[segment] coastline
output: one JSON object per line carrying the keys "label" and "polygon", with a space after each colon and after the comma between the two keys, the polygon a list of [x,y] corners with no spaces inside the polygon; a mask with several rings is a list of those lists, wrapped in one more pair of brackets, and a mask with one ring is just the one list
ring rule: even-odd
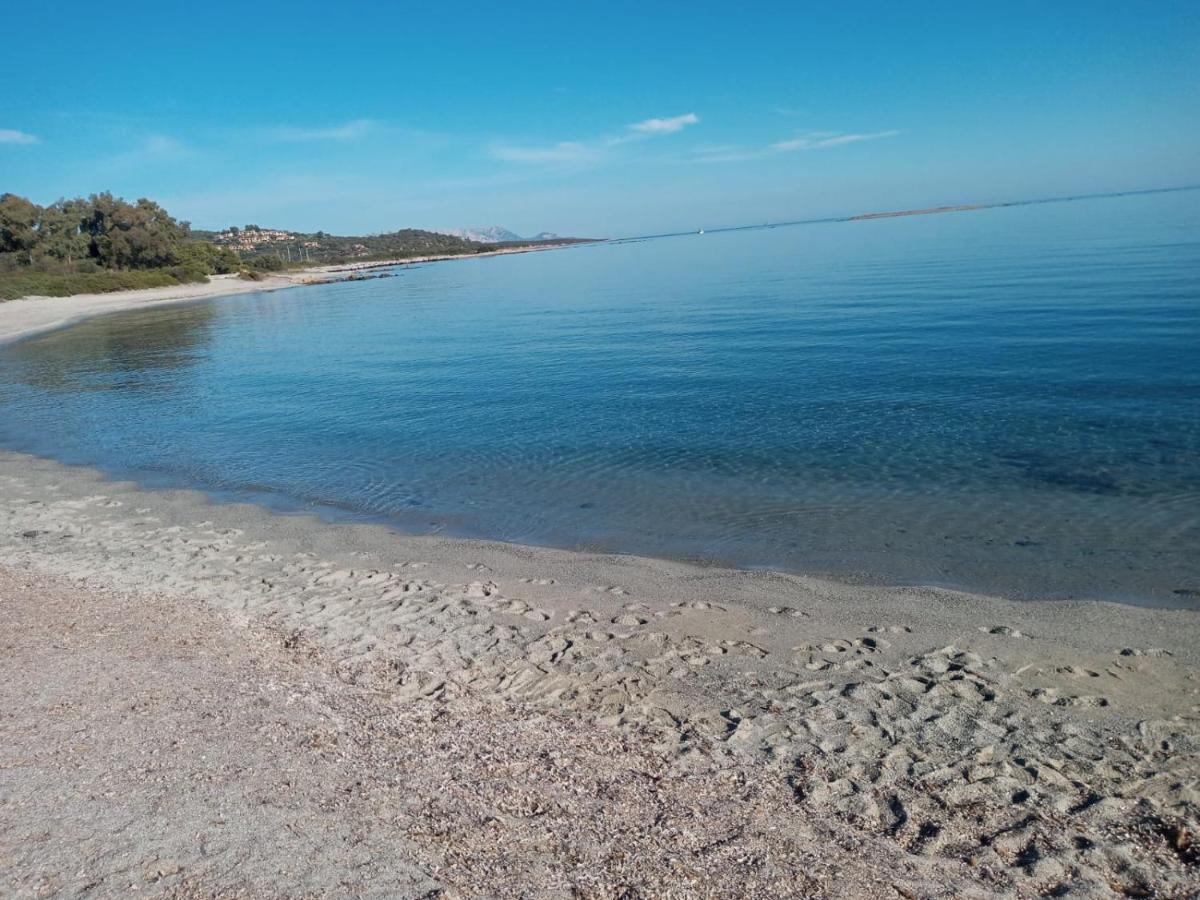
{"label": "coastline", "polygon": [[[383,525],[342,523],[112,480],[99,472],[0,449],[0,599],[9,624],[0,671],[7,713],[0,726],[0,812],[0,857],[15,860],[0,887],[18,896],[89,887],[114,896],[133,886],[186,896],[339,890],[348,884],[413,896],[512,896],[520,885],[545,895],[880,896],[1189,895],[1200,887],[1200,611],[1132,606],[1096,600],[1022,601],[933,587],[858,584],[785,573],[397,532]],[[372,268],[474,257],[435,257],[321,268],[249,282],[218,276],[206,285],[0,303],[0,344],[115,311],[322,283]],[[212,808],[226,809],[236,828],[214,831]],[[295,862],[314,847],[334,848],[309,865]],[[79,826],[101,816],[107,829]]]}
{"label": "coastline", "polygon": [[313,267],[309,269],[267,274],[261,281],[242,280],[235,275],[214,275],[205,283],[56,297],[35,296],[0,302],[0,344],[10,343],[38,334],[70,326],[91,318],[109,313],[252,293],[266,293],[285,289],[346,280],[345,276],[372,269],[563,249],[579,245],[567,244],[498,249],[469,255],[438,255]]}
{"label": "coastline", "polygon": [[331,280],[316,274],[306,281],[297,276],[272,274],[259,281],[243,280],[234,275],[216,275],[202,283],[94,294],[80,294],[63,297],[26,297],[0,303],[0,344],[13,342],[42,333],[66,327],[104,314],[249,293],[268,292]]}
{"label": "coastline", "polygon": [[[94,590],[115,589],[229,617],[221,628],[273,628],[285,647],[311,647],[346,683],[369,686],[397,709],[430,708],[456,722],[471,718],[474,703],[500,704],[496,729],[548,715],[574,735],[617,740],[616,767],[630,763],[633,748],[671,778],[737,779],[762,788],[755,812],[732,804],[722,821],[741,843],[764,814],[781,838],[812,847],[817,833],[859,842],[903,882],[934,896],[1074,890],[1104,896],[1114,888],[1181,894],[1200,888],[1193,842],[1200,806],[1200,649],[1194,644],[1200,613],[1124,606],[1100,601],[1021,602],[930,588],[857,586],[771,572],[703,568],[682,563],[437,537],[410,537],[373,525],[331,524],[247,505],[214,503],[197,492],[143,490],[80,468],[0,451],[0,568]],[[769,896],[772,843],[748,875]],[[867,880],[807,887],[818,896],[855,895]],[[537,819],[510,824],[518,840],[533,840]],[[654,885],[683,889],[660,872]],[[14,778],[21,768],[0,767],[0,779]],[[546,790],[568,789],[548,776]]]}

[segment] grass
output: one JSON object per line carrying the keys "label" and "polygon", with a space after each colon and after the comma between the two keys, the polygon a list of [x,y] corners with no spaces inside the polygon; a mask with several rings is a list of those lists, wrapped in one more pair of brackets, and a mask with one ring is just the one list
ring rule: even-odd
{"label": "grass", "polygon": [[103,293],[122,290],[172,286],[184,283],[207,281],[206,276],[195,271],[177,268],[167,269],[124,271],[104,271],[82,274],[63,274],[20,271],[0,273],[0,301],[29,296],[65,296],[84,293]]}

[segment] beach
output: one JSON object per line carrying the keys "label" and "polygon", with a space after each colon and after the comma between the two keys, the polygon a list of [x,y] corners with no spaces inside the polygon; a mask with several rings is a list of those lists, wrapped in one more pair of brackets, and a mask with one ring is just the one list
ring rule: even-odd
{"label": "beach", "polygon": [[1054,891],[1090,896],[1184,896],[1198,890],[1194,840],[1200,776],[1196,613],[1084,601],[1028,603],[922,587],[855,586],[784,574],[397,533],[380,526],[339,524],[106,480],[96,472],[7,452],[0,454],[0,563],[7,620],[0,854],[7,858],[5,892],[18,896],[81,888],[195,896],[318,893],[336,883],[383,896],[1035,896]]}
{"label": "beach", "polygon": [[[958,386],[992,344],[968,353],[968,369],[926,367],[964,339],[924,317],[892,371],[871,362],[872,332],[854,331],[813,347],[811,336],[883,291],[932,292],[918,252],[916,276],[895,262],[837,290],[799,293],[787,234],[715,236],[743,261],[724,276],[757,298],[752,308],[712,295],[723,268],[700,243],[642,247],[413,271],[405,277],[208,307],[200,300],[358,277],[347,266],[160,290],[0,303],[0,344],[116,311],[194,302],[169,312],[104,318],[6,349],[4,434],[34,443],[0,451],[0,895],[507,897],[1182,897],[1200,894],[1200,657],[1185,412],[1161,385],[1175,342],[1152,354],[1132,423],[1123,405],[1041,404],[1044,389],[1099,370],[1091,356],[1030,381],[997,379],[976,399]],[[652,537],[683,534],[703,521],[694,547],[734,547],[761,537],[861,555],[845,576],[656,551]],[[979,291],[973,308],[1002,310],[1009,333],[995,368],[1024,373],[1010,347],[1049,356],[1033,290],[1021,288],[1014,305]],[[1040,432],[1090,434],[1096,420],[1127,440],[1091,457]],[[1120,337],[1140,355],[1158,328],[1126,317]],[[963,589],[972,553],[997,577]],[[871,305],[861,321],[884,324],[912,311]],[[886,372],[922,371],[928,384],[891,380]],[[491,518],[470,534],[468,513],[485,507]],[[1086,325],[1103,299],[1091,292],[1081,314]],[[1127,288],[1115,288],[1108,309],[1123,313]],[[953,431],[964,409],[983,424]],[[830,259],[831,280],[856,269]]]}
{"label": "beach", "polygon": [[243,294],[274,292],[283,289],[365,277],[361,273],[383,268],[561,249],[571,245],[547,245],[530,247],[502,248],[470,255],[443,255],[339,264],[263,274],[260,280],[241,279],[237,274],[211,275],[206,282],[182,284],[168,287],[117,291],[95,294],[78,294],[66,297],[25,297],[10,301],[0,301],[0,344],[10,342],[67,326],[98,315]]}
{"label": "beach", "polygon": [[137,14],[89,3],[15,4],[4,12],[7,82],[0,123],[0,900],[708,900],[1200,900],[1200,15],[1187,3],[912,6],[521,5],[358,4],[342,29],[331,6],[217,3]]}

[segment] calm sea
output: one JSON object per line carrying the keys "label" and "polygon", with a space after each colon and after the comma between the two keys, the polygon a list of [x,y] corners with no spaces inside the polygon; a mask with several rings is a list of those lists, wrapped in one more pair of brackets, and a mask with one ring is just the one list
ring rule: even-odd
{"label": "calm sea", "polygon": [[394,277],[112,315],[0,349],[0,444],[160,485],[185,485],[287,509],[387,521],[400,529],[702,560],[886,581],[945,584],[1026,597],[1087,596],[1200,607],[1200,191],[883,220],[814,224],[655,239],[397,269]]}

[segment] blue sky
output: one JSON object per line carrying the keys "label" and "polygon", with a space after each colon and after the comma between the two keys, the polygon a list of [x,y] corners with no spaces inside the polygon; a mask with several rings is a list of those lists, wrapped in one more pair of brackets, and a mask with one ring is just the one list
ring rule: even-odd
{"label": "blue sky", "polygon": [[199,226],[257,224],[345,233],[499,223],[515,230],[613,236],[915,206],[1200,183],[1200,13],[1192,2],[765,3],[693,2],[575,4],[558,1],[503,4],[206,3],[14,4],[4,14],[6,87],[0,95],[0,188],[43,201],[106,189],[128,197],[150,196]]}

